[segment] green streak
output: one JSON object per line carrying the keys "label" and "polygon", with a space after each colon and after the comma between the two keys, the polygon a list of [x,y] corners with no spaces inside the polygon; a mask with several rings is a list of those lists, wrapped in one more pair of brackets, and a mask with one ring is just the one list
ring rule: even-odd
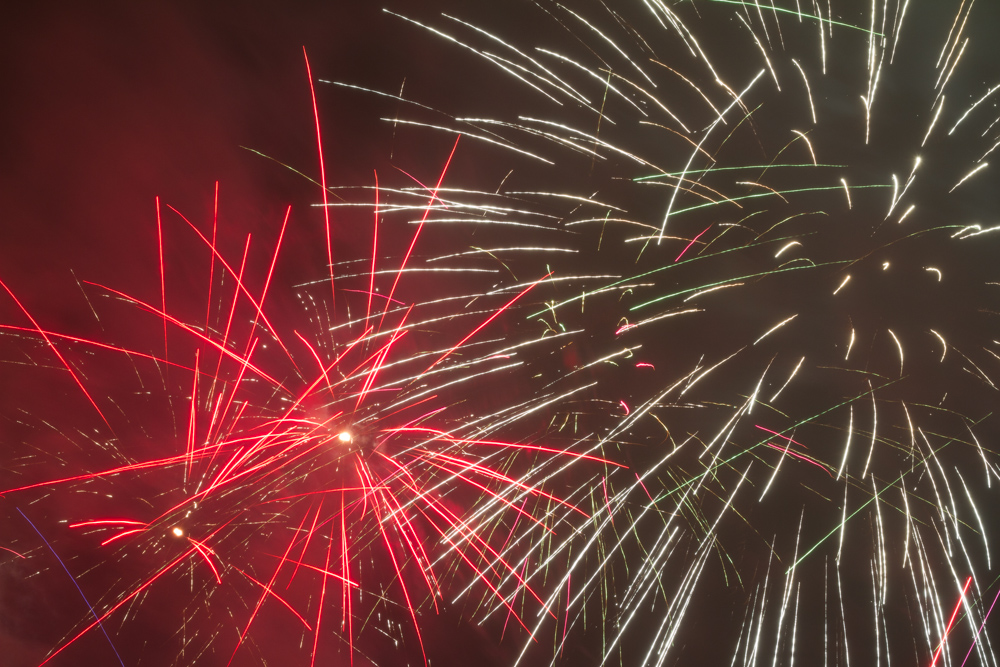
{"label": "green streak", "polygon": [[[721,204],[764,197],[805,192],[813,192],[835,190],[844,190],[843,184],[836,186],[831,186],[802,188],[746,195],[738,197],[730,198],[720,201],[714,201],[674,211],[671,215],[674,216],[687,212]],[[871,185],[860,185],[848,186],[849,190],[876,188],[888,188],[893,186],[888,184],[875,184]]]}
{"label": "green streak", "polygon": [[728,4],[733,4],[743,6],[752,6],[762,9],[766,9],[778,12],[791,14],[799,17],[813,19],[821,22],[848,28],[856,30],[884,38],[884,34],[847,23],[837,21],[819,16],[796,11],[771,5],[765,5],[737,0],[710,0],[714,2]]}
{"label": "green streak", "polygon": [[[904,470],[896,480],[885,486],[857,509],[853,512],[821,539],[811,548],[807,551],[786,570],[786,575],[796,567],[808,556],[839,530],[852,518],[862,510],[881,496],[883,492],[891,488],[895,488],[909,472],[912,472],[918,468],[915,466],[908,471]],[[947,447],[956,442],[956,439],[952,438],[924,457],[921,461],[921,465],[926,464],[931,456],[935,455]],[[976,425],[990,416],[990,414],[973,424]]]}
{"label": "green streak", "polygon": [[694,292],[702,291],[709,288],[734,282],[785,272],[817,268],[825,266],[832,266],[849,263],[847,259],[839,261],[783,268],[728,278],[724,280],[706,284],[674,292],[640,304],[630,307],[630,312],[640,309],[667,299]]}
{"label": "green streak", "polygon": [[674,177],[678,178],[682,177],[686,174],[695,174],[722,171],[745,170],[772,169],[781,167],[798,168],[812,168],[817,167],[840,168],[846,168],[848,165],[830,164],[820,164],[807,163],[803,164],[784,164],[754,165],[727,167],[717,167],[713,168],[651,175],[633,178],[633,182],[637,182],[668,177]]}
{"label": "green streak", "polygon": [[786,575],[791,572],[794,568],[845,525],[851,519],[882,495],[887,489],[894,488],[896,484],[902,480],[906,473],[905,470],[894,482],[883,487],[884,488],[874,495],[866,502],[860,506],[806,552],[786,570]]}
{"label": "green streak", "polygon": [[[743,455],[765,445],[773,438],[767,437],[752,446],[742,450],[692,478],[657,497],[655,502],[667,498],[693,484],[702,478],[710,474],[714,476],[716,470],[724,466],[732,467],[731,463]],[[867,397],[874,393],[894,384],[901,380],[895,379],[843,401],[809,417],[805,418],[777,433],[781,435],[792,432],[797,428],[833,411]]]}
{"label": "green streak", "polygon": [[[525,319],[532,319],[570,304],[581,300],[602,290],[606,290],[662,272],[694,262],[715,258],[729,253],[742,251],[749,247],[755,247],[764,243],[773,244],[798,237],[783,237],[757,243],[750,246],[740,246],[720,251],[711,255],[690,257],[679,262],[667,264],[636,275],[620,279],[594,290],[569,298],[557,303],[549,304],[543,309],[528,315]],[[807,267],[793,267],[797,268],[815,268],[820,266],[846,264],[852,260],[841,260]],[[707,287],[703,285],[700,289]]]}

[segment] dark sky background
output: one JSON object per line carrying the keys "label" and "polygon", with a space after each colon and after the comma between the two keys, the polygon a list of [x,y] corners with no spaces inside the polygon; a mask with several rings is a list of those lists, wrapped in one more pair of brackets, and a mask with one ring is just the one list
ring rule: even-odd
{"label": "dark sky background", "polygon": [[[454,113],[517,112],[517,102],[504,94],[518,88],[489,85],[497,70],[383,12],[378,2],[180,2],[26,3],[6,9],[0,32],[0,278],[50,329],[93,332],[88,305],[75,279],[127,287],[151,299],[157,299],[155,196],[199,221],[210,215],[214,183],[220,181],[220,224],[269,236],[289,203],[302,225],[298,244],[309,247],[322,215],[304,204],[318,200],[317,188],[278,163],[318,176],[313,118],[302,48],[306,47],[315,79],[331,79],[396,92],[406,79],[409,94]],[[373,169],[400,168],[430,176],[439,169],[452,143],[447,136],[394,135],[391,125],[377,119],[394,106],[354,91],[316,84],[329,184],[368,183]],[[75,624],[81,614],[75,599],[72,613],[53,600],[53,618],[0,619],[0,666],[37,665],[63,631],[18,632],[27,622]],[[990,86],[996,82],[997,51],[988,26],[1000,26],[1000,6],[979,0],[971,45],[954,96],[961,101],[979,93],[985,72]],[[882,117],[881,147],[857,174],[905,173],[913,158],[907,140],[926,118],[894,129],[894,119]],[[506,664],[512,655],[492,647],[459,618],[428,621],[428,636],[444,644],[457,631],[450,654],[477,655],[482,664]],[[0,401],[24,410],[49,402],[46,380],[0,370]],[[937,56],[905,42],[907,51],[882,95],[918,105],[927,103],[927,80],[909,76],[905,63]],[[996,189],[979,186],[957,205],[934,199],[925,204],[961,219],[996,223]],[[822,112],[853,132],[857,127],[856,105],[848,107],[835,93],[856,101],[856,82],[839,80],[835,70],[828,79]],[[514,12],[483,11],[500,33],[519,34],[527,44],[540,25],[521,18],[538,14],[513,1]],[[504,164],[477,163],[462,152],[453,172],[479,188],[495,187],[508,169]],[[581,191],[604,176],[575,165],[541,186],[557,190],[567,183]],[[873,289],[862,317],[885,316],[904,288]],[[433,18],[438,7],[475,19],[477,11],[461,2],[423,2],[414,14]],[[954,8],[910,18],[913,31],[950,22]],[[950,302],[935,296],[938,310],[922,319],[975,310],[977,304]],[[16,614],[18,595],[31,595],[8,582],[1,613]],[[0,529],[28,534],[18,515],[3,509]],[[647,388],[616,375],[607,386],[639,396]],[[114,664],[107,655],[86,663],[86,648],[60,664]],[[340,230],[338,241],[348,256],[360,241],[350,230]],[[723,37],[703,34],[706,49],[725,50]],[[802,285],[790,285],[775,301],[796,300]],[[705,627],[692,629],[691,642],[712,641]],[[13,320],[16,312],[3,295],[3,320]],[[740,304],[726,316],[737,320],[745,314]],[[98,652],[106,647],[99,637],[87,645]],[[979,330],[964,332],[971,341],[981,338]],[[614,316],[594,315],[603,327]],[[994,255],[975,256],[984,266]],[[735,71],[745,63],[729,58]],[[840,159],[858,159],[845,151]]]}
{"label": "dark sky background", "polygon": [[[23,5],[4,23],[3,70],[3,249],[7,274],[18,291],[43,288],[39,278],[69,264],[82,273],[104,268],[128,274],[148,262],[155,250],[154,195],[193,215],[203,210],[216,180],[222,181],[222,214],[234,218],[280,215],[289,198],[281,170],[239,148],[246,145],[312,173],[316,163],[309,96],[301,47],[308,48],[317,76],[346,70],[363,80],[380,71],[379,48],[364,38],[365,27],[386,23],[379,9],[358,3],[251,3],[209,7],[201,3],[151,3],[140,5],[107,2],[98,10],[67,3],[38,7]],[[368,162],[383,149],[360,141],[367,129],[354,126],[364,116],[320,86],[332,181]],[[109,257],[122,264],[107,267]]]}

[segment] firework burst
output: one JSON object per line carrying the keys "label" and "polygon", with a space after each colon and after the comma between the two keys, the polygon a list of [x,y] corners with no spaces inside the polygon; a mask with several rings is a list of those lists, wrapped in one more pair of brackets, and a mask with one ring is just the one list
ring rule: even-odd
{"label": "firework burst", "polygon": [[[488,194],[443,189],[457,141],[431,186],[403,173],[398,184],[336,190],[323,187],[324,239],[298,231],[291,207],[261,243],[218,224],[218,186],[214,213],[203,225],[156,201],[159,282],[148,299],[133,289],[82,283],[102,336],[50,329],[8,288],[7,335],[18,344],[18,361],[40,372],[57,373],[71,390],[65,400],[88,406],[91,424],[70,426],[32,414],[19,420],[35,433],[26,438],[3,490],[4,503],[22,525],[4,544],[5,561],[22,574],[72,582],[82,611],[55,632],[61,634],[42,664],[78,663],[81,655],[103,656],[103,664],[284,664],[297,656],[310,665],[334,660],[424,663],[457,650],[446,641],[428,642],[427,620],[443,614],[451,621],[495,612],[528,634],[536,612],[554,618],[553,585],[537,574],[546,552],[590,517],[585,490],[613,468],[591,440],[550,425],[576,401],[588,396],[594,381],[566,372],[563,349],[579,333],[524,321],[523,312],[539,308],[552,288],[543,259],[561,248],[490,245],[500,224],[545,227],[545,217],[484,200]],[[367,249],[358,259],[335,255],[336,237],[364,238]],[[477,246],[456,241],[451,222],[477,225]],[[347,189],[365,196],[361,209],[348,204]],[[191,283],[195,299],[179,287]]]}
{"label": "firework burst", "polygon": [[995,70],[975,61],[976,13],[968,3],[749,3],[706,0],[692,3],[536,3],[524,13],[529,35],[503,30],[507,19],[392,14],[494,72],[496,106],[476,108],[469,93],[449,106],[420,97],[420,83],[408,82],[407,95],[384,94],[399,107],[385,118],[400,127],[462,135],[511,169],[499,192],[547,207],[565,201],[559,224],[575,233],[586,276],[577,276],[568,296],[530,314],[555,325],[589,330],[580,365],[594,364],[602,405],[618,405],[617,418],[605,410],[602,441],[629,465],[590,489],[594,506],[605,506],[592,531],[563,541],[549,556],[563,565],[564,621],[547,620],[556,651],[526,643],[522,659],[669,664],[683,659],[716,664],[842,664],[906,659],[921,664],[997,664],[985,623],[996,591],[990,499],[998,477],[995,444],[998,281],[989,158],[996,145]]}

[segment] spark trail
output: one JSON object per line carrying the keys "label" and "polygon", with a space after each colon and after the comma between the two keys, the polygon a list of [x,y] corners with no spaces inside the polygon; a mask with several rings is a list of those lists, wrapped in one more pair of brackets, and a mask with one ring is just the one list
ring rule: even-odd
{"label": "spark trail", "polygon": [[[590,395],[592,381],[563,371],[562,350],[581,334],[526,321],[523,314],[545,303],[558,279],[544,266],[550,247],[470,250],[450,227],[443,236],[434,225],[457,214],[548,226],[544,216],[481,204],[479,195],[447,189],[449,156],[428,187],[402,175],[350,190],[369,198],[372,255],[328,261],[330,242],[311,267],[311,242],[290,208],[264,242],[213,221],[210,233],[157,199],[156,298],[143,299],[140,288],[84,283],[107,336],[100,339],[48,328],[28,303],[9,302],[3,327],[40,373],[52,367],[71,388],[68,413],[91,427],[28,415],[63,438],[66,447],[42,451],[31,446],[2,491],[3,502],[37,506],[45,534],[73,557],[76,583],[92,614],[65,628],[43,664],[70,664],[100,650],[90,638],[99,629],[125,664],[261,664],[298,657],[312,665],[334,660],[427,663],[452,650],[438,639],[437,616],[465,618],[465,608],[501,613],[527,633],[535,613],[556,618],[559,606],[547,602],[558,586],[540,571],[552,546],[590,520],[594,511],[574,489],[622,466],[606,459],[597,440],[549,426]],[[3,549],[36,567],[38,576],[55,577],[37,540],[22,536]],[[202,289],[192,296],[171,283],[180,274],[203,276]],[[348,209],[329,224],[335,241],[341,220],[355,220]],[[183,240],[184,254],[170,254],[171,238]],[[160,629],[161,641],[143,632],[152,623]]]}
{"label": "spark trail", "polygon": [[[544,600],[560,613],[538,616],[524,633],[520,664],[849,664],[932,663],[962,581],[973,582],[940,658],[949,663],[970,651],[983,666],[998,663],[988,632],[976,639],[996,587],[990,503],[1000,476],[995,447],[1000,280],[994,263],[998,240],[987,158],[996,146],[997,114],[983,105],[997,91],[995,62],[973,61],[969,44],[991,40],[974,18],[986,9],[963,2],[704,2],[534,3],[475,16],[390,9],[389,14],[451,50],[479,75],[462,74],[475,91],[496,100],[484,105],[425,96],[419,80],[408,79],[405,95],[369,89],[355,81],[336,85],[386,102],[385,120],[400,132],[462,137],[505,177],[483,204],[511,196],[560,220],[578,251],[566,269],[552,256],[568,295],[528,314],[556,331],[589,331],[578,369],[595,377],[597,398],[577,415],[578,422],[596,425],[604,451],[626,466],[577,491],[593,508],[590,528],[553,544],[544,558],[562,584]],[[508,10],[531,31],[504,30]]]}

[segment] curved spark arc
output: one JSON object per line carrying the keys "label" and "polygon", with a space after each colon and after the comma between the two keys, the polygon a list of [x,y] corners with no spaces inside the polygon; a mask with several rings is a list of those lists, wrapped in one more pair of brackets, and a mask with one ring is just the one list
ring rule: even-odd
{"label": "curved spark arc", "polygon": [[[567,602],[553,592],[548,602],[573,608],[565,621],[540,617],[533,632],[550,632],[557,649],[549,655],[525,641],[521,661],[623,660],[661,664],[680,657],[745,664],[799,660],[885,660],[912,652],[929,665],[954,598],[951,582],[975,581],[962,647],[969,649],[990,591],[989,525],[982,521],[998,453],[979,441],[995,428],[996,348],[997,277],[989,259],[997,246],[964,235],[979,224],[987,168],[979,142],[995,132],[981,105],[997,88],[961,61],[969,36],[934,19],[937,8],[887,0],[844,22],[836,7],[791,8],[742,2],[640,3],[634,8],[534,2],[541,29],[515,38],[480,21],[443,15],[447,30],[409,10],[399,18],[492,64],[517,76],[501,81],[507,102],[485,113],[449,114],[448,104],[428,102],[411,81],[400,123],[430,132],[472,127],[478,149],[513,166],[505,192],[539,202],[550,192],[579,203],[563,212],[594,275],[617,274],[530,314],[560,327],[607,331],[599,357],[626,346],[639,349],[639,364],[607,370],[597,383],[603,401],[627,412],[598,429],[606,446],[617,448],[638,478],[611,469],[592,505],[608,513],[585,534],[559,545]],[[718,620],[693,593],[695,586],[756,611],[746,621],[726,618],[726,647],[696,642],[698,619]],[[972,85],[972,109],[946,105],[943,92]],[[865,590],[879,602],[863,619],[850,611]],[[965,29],[969,8],[950,2],[940,8]],[[797,533],[765,513],[783,514],[793,504]],[[570,624],[587,646],[570,659],[562,649],[573,646]],[[636,621],[635,600],[651,605],[654,620]],[[915,54],[944,45],[937,66]],[[984,665],[997,663],[988,639],[978,654]],[[646,58],[663,66],[663,75],[631,65]],[[535,155],[557,166],[551,171],[516,156]],[[822,606],[824,627],[803,620]],[[830,573],[820,554],[836,569],[836,585],[825,588]],[[894,620],[904,607],[912,614],[912,625]],[[518,164],[532,184],[515,181]],[[859,89],[853,102],[841,88]],[[847,567],[867,573],[857,582]]]}

